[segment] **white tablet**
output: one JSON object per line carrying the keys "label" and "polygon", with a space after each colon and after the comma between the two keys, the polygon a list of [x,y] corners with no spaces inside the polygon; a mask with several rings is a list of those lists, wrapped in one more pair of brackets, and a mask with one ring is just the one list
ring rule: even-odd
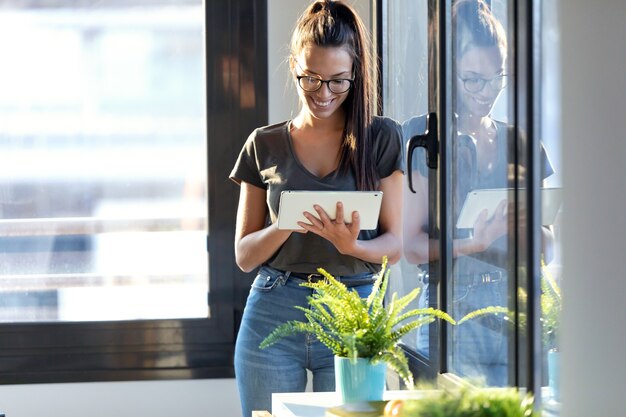
{"label": "white tablet", "polygon": [[283,191],[280,198],[278,218],[278,229],[297,230],[303,229],[296,223],[300,221],[310,223],[302,213],[307,211],[317,216],[317,211],[312,207],[316,204],[322,207],[328,214],[330,218],[334,220],[336,216],[336,202],[342,202],[344,209],[344,220],[350,223],[353,211],[358,211],[360,218],[360,229],[365,230],[377,229],[383,192],[379,191]]}
{"label": "white tablet", "polygon": [[[510,188],[500,188],[498,189],[479,189],[469,192],[463,205],[456,224],[456,228],[473,228],[475,221],[482,210],[487,209],[488,213],[487,218],[491,218],[501,200],[508,200],[513,198],[514,189]],[[553,224],[560,208],[562,200],[561,188],[542,188],[541,192],[542,208],[542,225],[549,225]],[[519,195],[521,199],[525,198],[525,191],[521,188]]]}

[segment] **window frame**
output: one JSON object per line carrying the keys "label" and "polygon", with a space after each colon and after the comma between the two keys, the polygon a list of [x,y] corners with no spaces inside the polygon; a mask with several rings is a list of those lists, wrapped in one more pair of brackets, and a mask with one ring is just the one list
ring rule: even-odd
{"label": "window frame", "polygon": [[[236,266],[234,252],[235,215],[238,198],[238,187],[228,179],[228,174],[249,132],[268,121],[267,92],[267,0],[233,0],[228,2],[208,1],[204,3],[207,92],[208,229],[207,249],[209,260],[209,292],[207,296],[212,318],[84,322],[0,323],[0,384],[9,384],[213,378],[234,377],[233,359],[235,337],[252,276],[241,272]],[[223,56],[236,57],[241,64],[234,70],[251,74],[256,102],[252,109],[244,107],[225,92],[221,70]],[[241,85],[240,78],[228,81],[237,92],[250,87]],[[253,54],[244,54],[251,44]]]}
{"label": "window frame", "polygon": [[[512,1],[509,26],[513,35],[511,47],[514,51],[514,66],[517,80],[512,96],[515,115],[515,130],[525,130],[527,137],[525,150],[518,147],[516,154],[516,167],[520,164],[519,158],[524,152],[530,163],[526,191],[527,211],[526,246],[520,245],[517,231],[513,236],[516,267],[512,287],[524,289],[527,294],[533,294],[523,306],[515,294],[516,314],[526,314],[528,328],[522,331],[516,324],[513,358],[511,365],[513,373],[512,384],[535,393],[536,408],[541,408],[541,353],[540,292],[540,237],[539,233],[541,213],[539,187],[541,183],[540,162],[540,144],[536,133],[540,131],[540,58],[535,54],[540,46],[540,3],[536,0],[518,0]],[[430,336],[437,338],[438,350],[427,359],[405,344],[400,345],[408,356],[411,372],[427,380],[435,380],[438,374],[446,373],[447,346],[445,324],[436,322],[431,325]],[[440,115],[450,97],[446,81],[446,66],[445,49],[450,47],[450,40],[445,30],[439,30],[437,40],[441,49],[428,56],[441,56],[436,65],[430,65],[431,82],[437,82],[438,98],[432,98],[432,89],[429,89],[429,111],[435,111]],[[379,34],[376,39],[379,62],[384,62],[385,56],[388,0],[374,0],[374,7]],[[448,0],[428,0],[429,19],[435,19],[439,27],[449,27]],[[445,158],[449,152],[440,141],[438,177],[440,185],[446,185],[447,178]],[[442,218],[441,230],[445,230],[445,221],[451,221],[444,188],[437,196]],[[436,299],[447,309],[445,296],[447,292],[446,279],[437,284]],[[452,249],[443,235],[439,245],[442,258]],[[450,121],[438,116],[439,132],[449,130]],[[386,80],[380,80],[381,114],[385,107],[383,90]],[[527,280],[519,275],[520,267],[532,272]],[[442,270],[440,276],[445,276],[446,262],[441,262]],[[516,182],[521,173],[516,172]],[[436,194],[430,192],[431,198]]]}

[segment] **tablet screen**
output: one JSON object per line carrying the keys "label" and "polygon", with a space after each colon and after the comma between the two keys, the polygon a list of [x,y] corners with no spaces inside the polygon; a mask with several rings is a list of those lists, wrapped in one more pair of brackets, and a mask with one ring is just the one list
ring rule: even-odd
{"label": "tablet screen", "polygon": [[360,229],[365,230],[377,229],[378,219],[382,200],[383,192],[379,191],[282,191],[280,200],[278,218],[278,229],[297,230],[303,229],[296,223],[300,221],[310,223],[302,213],[308,211],[317,217],[317,213],[313,207],[316,204],[322,207],[332,220],[336,219],[336,202],[342,202],[344,209],[344,221],[351,222],[352,212],[357,211],[360,217]]}

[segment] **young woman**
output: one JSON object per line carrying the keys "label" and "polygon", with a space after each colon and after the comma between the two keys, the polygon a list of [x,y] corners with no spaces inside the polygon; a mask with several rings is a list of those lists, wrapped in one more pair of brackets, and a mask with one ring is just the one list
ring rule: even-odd
{"label": "young woman", "polygon": [[[451,144],[456,150],[456,157],[453,162],[452,209],[456,220],[468,192],[475,189],[512,187],[515,158],[518,136],[507,124],[492,118],[492,112],[496,101],[507,84],[507,41],[504,29],[483,0],[459,0],[453,3],[452,22],[455,28],[455,69],[456,83],[453,88],[455,108],[455,126],[458,136],[452,139]],[[504,199],[490,218],[484,210],[476,219],[472,229],[454,229],[452,249],[454,261],[449,283],[451,289],[453,316],[460,317],[474,310],[490,306],[508,306],[509,286],[508,278],[512,248],[508,247],[507,233],[516,227]],[[451,358],[450,371],[468,377],[483,379],[487,385],[503,386],[508,384],[508,328],[506,320],[489,316],[451,328]],[[428,221],[428,172],[423,154],[417,156],[418,169],[413,171],[413,183],[417,194],[409,193],[405,199],[404,254],[409,262],[420,265],[425,274],[421,278],[424,285],[421,300],[423,307],[428,305],[428,263],[439,261],[439,236],[429,234]],[[403,126],[405,139],[424,132],[427,118],[421,116],[410,119]],[[425,354],[428,347],[428,326],[418,330],[418,350]],[[546,262],[550,259],[551,231],[544,227],[543,249]],[[542,177],[548,177],[553,171],[542,146]],[[519,215],[519,228],[523,227],[525,222],[522,211]],[[519,237],[524,237],[524,232],[520,229]],[[520,166],[522,175],[525,167]]]}
{"label": "young woman", "polygon": [[[230,177],[241,185],[235,241],[236,262],[243,271],[251,271],[260,266],[249,294],[236,344],[235,368],[244,416],[249,416],[252,409],[270,409],[272,392],[295,392],[305,390],[307,369],[312,372],[314,391],[334,391],[333,354],[319,342],[303,335],[286,338],[270,348],[259,350],[259,344],[274,328],[288,320],[305,320],[303,314],[293,306],[306,306],[311,290],[299,285],[308,279],[317,279],[317,268],[322,267],[364,295],[368,293],[383,256],[394,262],[401,257],[401,227],[403,163],[400,127],[390,119],[374,116],[373,66],[367,32],[360,18],[351,7],[340,1],[317,1],[310,5],[298,21],[292,36],[289,61],[293,80],[297,87],[301,108],[299,114],[292,120],[256,129],[249,137],[243,148]],[[344,213],[341,202],[337,202],[337,217],[333,222],[319,206],[304,215],[308,221],[300,223],[301,230],[279,230],[276,225],[280,195],[283,190],[381,190],[383,194],[378,230],[360,231],[358,213]]]}

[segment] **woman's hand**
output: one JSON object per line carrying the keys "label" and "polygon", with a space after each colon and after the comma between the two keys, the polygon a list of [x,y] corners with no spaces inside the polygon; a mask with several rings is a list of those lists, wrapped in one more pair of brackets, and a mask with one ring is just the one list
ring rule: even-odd
{"label": "woman's hand", "polygon": [[482,252],[486,250],[498,239],[506,234],[508,229],[508,218],[513,216],[508,216],[508,211],[507,200],[502,200],[497,206],[491,219],[487,219],[488,213],[486,209],[480,213],[474,225],[474,231],[473,238],[474,248],[476,252]]}
{"label": "woman's hand", "polygon": [[353,254],[360,229],[360,221],[358,212],[354,211],[351,215],[351,221],[345,224],[345,218],[343,206],[342,202],[337,202],[336,209],[336,220],[332,220],[319,204],[314,206],[317,216],[309,212],[303,212],[304,216],[309,220],[310,224],[303,222],[297,224],[307,231],[314,233],[330,241],[337,249],[342,254]]}

